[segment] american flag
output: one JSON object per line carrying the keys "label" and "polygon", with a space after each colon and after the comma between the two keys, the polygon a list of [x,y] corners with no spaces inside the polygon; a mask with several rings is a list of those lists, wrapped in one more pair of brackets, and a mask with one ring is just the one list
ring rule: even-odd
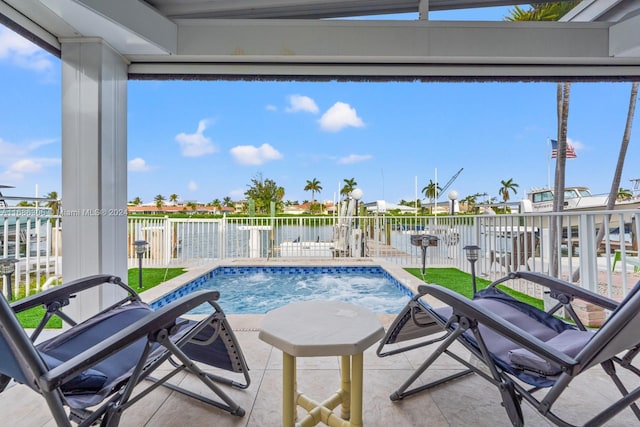
{"label": "american flag", "polygon": [[[567,142],[566,147],[566,158],[568,159],[577,157],[575,150],[572,145]],[[557,140],[551,140],[552,148],[552,153],[551,158],[557,158],[558,151],[557,148],[558,145]]]}

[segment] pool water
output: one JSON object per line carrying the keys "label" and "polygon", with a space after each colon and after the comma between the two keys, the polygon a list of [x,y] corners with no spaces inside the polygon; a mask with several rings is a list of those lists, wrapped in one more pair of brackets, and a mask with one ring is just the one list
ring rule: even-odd
{"label": "pool water", "polygon": [[[214,270],[196,286],[189,284],[173,293],[185,294],[182,288],[205,289],[220,291],[220,298],[218,302],[226,314],[262,314],[295,301],[314,300],[331,300],[347,302],[366,307],[376,313],[397,314],[403,308],[412,296],[411,292],[380,267],[221,267]],[[193,314],[204,314],[210,312],[210,307],[204,305],[189,312]],[[155,309],[170,301],[158,301],[152,305]],[[163,300],[171,300],[171,294],[164,297]]]}

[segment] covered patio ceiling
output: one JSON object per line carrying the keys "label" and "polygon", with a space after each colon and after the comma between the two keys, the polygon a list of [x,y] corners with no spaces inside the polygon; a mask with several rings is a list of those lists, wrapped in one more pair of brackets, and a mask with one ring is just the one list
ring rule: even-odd
{"label": "covered patio ceiling", "polygon": [[[199,79],[400,80],[636,80],[640,77],[640,2],[632,0],[585,0],[560,22],[525,22],[429,21],[428,11],[508,5],[533,2],[492,0],[177,0],[0,0],[2,22],[59,56],[62,42],[80,38],[103,40],[128,61],[129,79],[195,78]],[[418,12],[421,19],[403,20],[331,19],[332,18]]]}

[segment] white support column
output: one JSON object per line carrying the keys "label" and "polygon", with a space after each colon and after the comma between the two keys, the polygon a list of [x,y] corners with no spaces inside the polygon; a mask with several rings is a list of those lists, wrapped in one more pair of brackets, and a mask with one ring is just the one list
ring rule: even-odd
{"label": "white support column", "polygon": [[429,19],[428,14],[429,16],[429,0],[419,0],[418,7],[419,16],[419,20],[427,20]]}
{"label": "white support column", "polygon": [[[99,39],[72,39],[62,41],[62,197],[63,201],[62,242],[64,257],[62,270],[64,282],[91,274],[108,273],[127,278],[127,218],[126,214],[127,198],[127,124],[126,120],[127,100],[127,64],[120,55]],[[102,289],[87,297],[73,302],[69,312],[82,320],[114,301],[119,295]]]}

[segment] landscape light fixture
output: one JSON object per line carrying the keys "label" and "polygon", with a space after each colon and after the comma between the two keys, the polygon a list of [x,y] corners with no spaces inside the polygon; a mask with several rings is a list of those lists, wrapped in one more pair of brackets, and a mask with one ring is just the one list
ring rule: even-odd
{"label": "landscape light fixture", "polygon": [[142,290],[142,268],[143,256],[146,251],[148,246],[148,242],[144,240],[136,240],[134,243],[136,252],[139,262],[138,288]]}
{"label": "landscape light fixture", "polygon": [[455,215],[455,209],[454,211],[455,203],[456,199],[459,197],[459,193],[455,190],[451,190],[448,194],[448,198],[450,199],[450,215]]}
{"label": "landscape light fixture", "polygon": [[358,226],[358,214],[359,216],[358,206],[359,200],[361,200],[363,196],[363,192],[361,189],[357,188],[350,193],[351,196],[355,201],[356,229]]}
{"label": "landscape light fixture", "polygon": [[13,292],[12,288],[11,277],[15,271],[15,264],[19,261],[16,259],[4,258],[0,260],[0,274],[4,275],[5,282],[7,285],[7,292],[6,296],[8,301],[13,301]]}
{"label": "landscape light fixture", "polygon": [[472,283],[473,296],[475,296],[477,290],[476,285],[475,263],[479,259],[479,255],[480,247],[475,245],[468,245],[463,248],[466,254],[467,260],[471,263],[471,267]]}

